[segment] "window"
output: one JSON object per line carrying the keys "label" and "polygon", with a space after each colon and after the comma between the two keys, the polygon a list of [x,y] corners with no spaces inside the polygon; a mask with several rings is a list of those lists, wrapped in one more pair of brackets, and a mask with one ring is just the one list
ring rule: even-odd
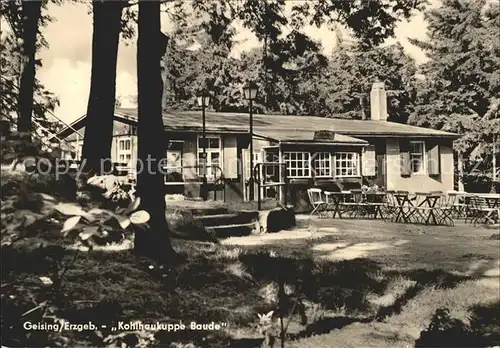
{"label": "window", "polygon": [[129,154],[120,154],[119,157],[119,161],[123,163],[128,163],[131,159],[131,155]]}
{"label": "window", "polygon": [[425,143],[422,141],[410,141],[410,160],[411,170],[412,174],[422,174],[426,172],[425,159]]}
{"label": "window", "polygon": [[332,176],[331,173],[331,158],[330,153],[324,152],[320,153],[317,153],[314,160],[315,174],[318,177],[328,177]]}
{"label": "window", "polygon": [[[267,178],[273,178],[275,181],[275,177],[279,174],[279,166],[277,165],[266,165],[265,168],[265,173]],[[275,153],[266,153],[266,163],[279,163],[279,156]],[[276,179],[279,180],[279,178]]]}
{"label": "window", "polygon": [[120,139],[119,142],[119,150],[121,151],[126,150],[130,150],[131,148],[131,140],[129,139]]}
{"label": "window", "polygon": [[199,164],[198,173],[201,176],[203,176],[203,166],[204,162],[203,157],[203,145],[206,144],[206,175],[208,179],[213,180],[221,175],[219,167],[223,168],[222,167],[222,154],[221,141],[220,137],[207,136],[204,143],[204,139],[202,137],[198,137],[198,166]]}
{"label": "window", "polygon": [[310,177],[310,154],[307,152],[284,152],[284,159],[287,166],[288,177],[295,178],[306,177]]}
{"label": "window", "polygon": [[359,176],[359,157],[358,153],[335,153],[335,176],[340,177],[350,177]]}
{"label": "window", "polygon": [[[261,157],[261,152],[259,151],[254,151],[253,156],[253,163],[254,169],[257,164],[262,162]],[[251,164],[249,156],[249,154],[247,151],[245,159],[246,160],[248,164],[246,172],[246,178],[250,178],[250,168]],[[254,179],[257,179],[257,175],[254,171]],[[260,167],[261,173],[262,176],[262,166]]]}
{"label": "window", "polygon": [[131,138],[129,137],[121,137],[119,138],[118,139],[118,149],[117,153],[119,162],[124,164],[128,167],[130,167],[131,155],[132,155],[131,142]]}

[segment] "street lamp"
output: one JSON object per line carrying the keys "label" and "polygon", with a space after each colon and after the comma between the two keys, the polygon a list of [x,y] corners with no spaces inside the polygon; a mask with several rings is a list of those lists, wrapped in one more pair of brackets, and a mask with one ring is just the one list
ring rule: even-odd
{"label": "street lamp", "polygon": [[249,100],[249,104],[250,126],[249,130],[250,136],[250,168],[249,189],[249,199],[251,202],[254,198],[254,180],[253,147],[253,101],[256,97],[258,92],[258,86],[252,81],[247,81],[243,88],[243,94],[245,99]]}
{"label": "street lamp", "polygon": [[206,149],[207,145],[206,132],[206,123],[205,108],[209,105],[210,101],[210,94],[208,90],[204,88],[197,93],[197,101],[199,106],[202,107],[202,146],[203,150],[202,155],[203,166],[202,164],[203,174],[203,178],[201,192],[202,198],[207,201],[207,171],[206,167],[207,159]]}

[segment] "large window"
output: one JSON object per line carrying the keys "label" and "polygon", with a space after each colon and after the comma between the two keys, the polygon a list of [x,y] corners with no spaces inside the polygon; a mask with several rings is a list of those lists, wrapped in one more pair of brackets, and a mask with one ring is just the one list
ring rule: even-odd
{"label": "large window", "polygon": [[359,157],[358,153],[343,152],[341,153],[335,153],[335,177],[348,177],[359,176]]}
{"label": "large window", "polygon": [[315,154],[314,162],[315,172],[316,177],[328,177],[332,176],[331,173],[331,158],[330,153],[326,152],[321,152],[323,153],[319,153]]}
{"label": "large window", "polygon": [[219,137],[207,136],[204,143],[204,139],[201,137],[198,138],[198,166],[199,164],[198,172],[201,177],[204,173],[203,166],[204,162],[203,157],[203,148],[205,144],[206,151],[206,175],[209,180],[213,180],[221,175],[220,169],[217,168],[222,166],[222,155],[221,138]]}
{"label": "large window", "polygon": [[132,152],[131,147],[131,139],[130,137],[126,137],[124,138],[119,138],[118,143],[118,162],[126,164],[128,167],[131,160],[131,156]]}
{"label": "large window", "polygon": [[411,172],[414,174],[424,174],[426,170],[425,162],[425,142],[421,141],[410,141],[410,154]]}
{"label": "large window", "polygon": [[288,177],[293,178],[310,177],[311,174],[310,169],[310,154],[307,152],[284,152],[284,159],[287,166]]}

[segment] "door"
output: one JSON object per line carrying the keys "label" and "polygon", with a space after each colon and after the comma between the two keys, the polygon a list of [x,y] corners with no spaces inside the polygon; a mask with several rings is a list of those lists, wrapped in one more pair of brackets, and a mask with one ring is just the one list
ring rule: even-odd
{"label": "door", "polygon": [[166,167],[164,167],[166,175],[165,176],[165,183],[178,183],[183,182],[183,172],[182,168],[183,164],[182,162],[183,152],[183,142],[177,141],[172,141],[168,144],[168,148],[166,154]]}
{"label": "door", "polygon": [[[249,200],[249,185],[248,183],[251,176],[250,171],[251,164],[250,162],[249,151],[245,149],[242,149],[242,155],[243,161],[242,161],[243,191],[245,200]],[[261,152],[259,151],[254,151],[253,159],[253,163],[254,167],[262,161]],[[257,181],[258,177],[256,173],[254,173],[254,200],[257,199],[257,192],[258,188]],[[262,181],[262,166],[259,167],[260,173],[260,177]]]}
{"label": "door", "polygon": [[385,139],[376,139],[375,149],[377,166],[376,167],[376,177],[374,183],[380,187],[384,187],[387,188],[387,175],[386,170],[387,172],[386,148],[386,144]]}

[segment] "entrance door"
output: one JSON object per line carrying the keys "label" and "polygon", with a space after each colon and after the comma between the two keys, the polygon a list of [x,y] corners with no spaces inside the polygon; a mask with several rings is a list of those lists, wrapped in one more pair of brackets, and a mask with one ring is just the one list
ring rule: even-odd
{"label": "entrance door", "polygon": [[375,147],[377,165],[376,172],[376,178],[374,182],[377,186],[387,188],[387,177],[386,170],[387,172],[386,147],[386,143],[383,139],[376,142]]}
{"label": "entrance door", "polygon": [[[249,151],[245,149],[242,149],[242,155],[243,161],[242,165],[243,189],[244,196],[246,201],[248,201],[250,196],[249,193],[249,185],[248,183],[251,176],[250,173],[250,167],[251,165],[250,160]],[[262,156],[260,151],[254,151],[253,162],[254,168],[258,163],[262,162]],[[258,176],[254,172],[254,200],[258,199],[257,198],[257,193],[258,187],[257,182]],[[262,180],[262,167],[260,167],[260,177]]]}
{"label": "entrance door", "polygon": [[166,154],[166,166],[164,169],[166,170],[165,181],[167,183],[179,183],[183,182],[182,158],[183,154],[182,147],[183,149],[183,142],[179,141],[172,141],[168,144],[168,148]]}

